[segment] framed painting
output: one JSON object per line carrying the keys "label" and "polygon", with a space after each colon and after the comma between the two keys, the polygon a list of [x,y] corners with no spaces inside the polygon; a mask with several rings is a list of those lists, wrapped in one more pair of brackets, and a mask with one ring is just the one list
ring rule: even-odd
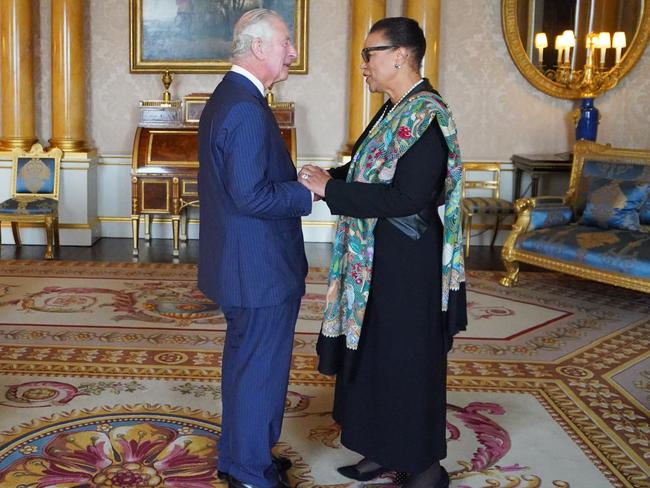
{"label": "framed painting", "polygon": [[273,9],[285,19],[297,50],[297,58],[290,68],[291,73],[307,74],[307,38],[308,0],[130,0],[130,72],[160,72],[166,70],[177,73],[199,72],[206,73],[222,73],[228,71],[233,29],[236,20],[247,10],[260,7]]}

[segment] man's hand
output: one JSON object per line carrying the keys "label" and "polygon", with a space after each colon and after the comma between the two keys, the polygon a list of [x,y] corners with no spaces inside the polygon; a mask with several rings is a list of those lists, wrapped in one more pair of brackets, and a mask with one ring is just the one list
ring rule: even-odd
{"label": "man's hand", "polygon": [[[320,198],[317,199],[323,198],[325,194],[325,188],[327,183],[331,178],[328,172],[319,167],[312,165],[304,165],[298,176],[298,180],[307,188]],[[316,197],[314,200],[317,201]]]}

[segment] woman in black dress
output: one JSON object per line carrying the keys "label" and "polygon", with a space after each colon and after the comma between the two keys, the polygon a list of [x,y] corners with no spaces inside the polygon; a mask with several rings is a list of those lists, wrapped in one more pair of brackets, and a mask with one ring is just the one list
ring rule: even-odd
{"label": "woman in black dress", "polygon": [[[318,343],[319,372],[337,375],[333,416],[341,428],[341,443],[365,457],[357,464],[339,468],[340,474],[365,482],[391,469],[408,475],[406,487],[447,487],[450,479],[438,461],[446,457],[446,378],[447,354],[454,334],[466,326],[466,310],[460,222],[460,157],[453,118],[443,99],[419,73],[426,45],[423,33],[415,20],[399,17],[383,19],[373,26],[366,39],[361,68],[371,92],[383,92],[389,97],[354,146],[351,163],[327,172],[307,164],[300,173],[300,181],[324,199],[333,214],[340,215],[334,247],[324,321]],[[444,205],[444,218],[438,218],[438,207]]]}

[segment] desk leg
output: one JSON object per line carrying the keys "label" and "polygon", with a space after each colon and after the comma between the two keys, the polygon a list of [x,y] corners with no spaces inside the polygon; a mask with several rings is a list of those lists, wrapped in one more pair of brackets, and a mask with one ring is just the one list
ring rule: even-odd
{"label": "desk leg", "polygon": [[151,224],[152,218],[150,214],[145,214],[144,217],[144,237],[147,242],[151,242]]}
{"label": "desk leg", "polygon": [[519,168],[515,168],[514,173],[515,173],[514,190],[514,197],[513,201],[516,201],[521,196],[520,191],[521,193],[521,184],[522,172]]}
{"label": "desk leg", "polygon": [[180,219],[180,215],[172,215],[172,219],[173,241],[173,257],[179,257],[179,241]]}
{"label": "desk leg", "polygon": [[538,193],[538,190],[539,176],[533,176],[535,175],[531,176],[531,197],[537,197]]}
{"label": "desk leg", "polygon": [[138,242],[139,244],[139,222],[140,216],[134,213],[131,217],[132,228],[133,246],[133,256],[139,256]]}
{"label": "desk leg", "polygon": [[188,229],[188,223],[189,217],[187,211],[188,213],[188,209],[187,207],[182,211],[181,215],[180,226],[180,239],[181,241],[186,243],[188,240],[188,235],[187,237]]}

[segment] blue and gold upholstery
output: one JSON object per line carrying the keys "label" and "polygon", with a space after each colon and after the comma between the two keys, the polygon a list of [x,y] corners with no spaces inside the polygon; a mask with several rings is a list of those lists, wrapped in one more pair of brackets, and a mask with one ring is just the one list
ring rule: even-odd
{"label": "blue and gold upholstery", "polygon": [[601,229],[596,227],[580,225],[567,225],[562,227],[544,228],[523,234],[514,246],[521,250],[542,255],[549,259],[587,266],[605,272],[621,273],[627,275],[650,280],[650,234],[641,232],[618,229]]}
{"label": "blue and gold upholstery", "polygon": [[593,177],[589,179],[586,203],[580,222],[585,225],[596,226],[605,229],[613,228],[615,229],[640,230],[640,218],[639,211],[643,204],[647,201],[650,188],[650,181],[644,181],[622,180]]}
{"label": "blue and gold upholstery", "polygon": [[[463,163],[462,170],[462,196],[461,205],[463,217],[463,225],[465,232],[465,256],[469,256],[469,250],[471,235],[472,217],[476,215],[494,216],[495,222],[491,243],[493,247],[497,234],[500,220],[514,213],[513,203],[500,198],[500,165],[496,163]],[[474,196],[467,196],[467,190],[477,190],[487,194],[487,196],[478,195]],[[486,180],[485,173],[491,174]]]}
{"label": "blue and gold upholstery", "polygon": [[40,144],[34,144],[28,153],[19,149],[14,149],[13,153],[12,180],[12,197],[0,203],[0,222],[4,220],[11,222],[14,239],[16,246],[21,246],[19,223],[42,223],[46,226],[47,244],[46,259],[53,259],[53,247],[59,245],[58,222],[58,207],[60,164],[62,153],[61,149],[55,148],[45,152]]}
{"label": "blue and gold upholstery", "polygon": [[562,202],[546,197],[516,200],[517,219],[502,251],[502,258],[508,274],[500,281],[503,286],[513,286],[518,282],[519,262],[525,262],[549,269],[650,293],[650,233],[648,229],[650,181],[650,150],[618,149],[588,141],[579,141],[574,148],[574,157],[569,189]]}

